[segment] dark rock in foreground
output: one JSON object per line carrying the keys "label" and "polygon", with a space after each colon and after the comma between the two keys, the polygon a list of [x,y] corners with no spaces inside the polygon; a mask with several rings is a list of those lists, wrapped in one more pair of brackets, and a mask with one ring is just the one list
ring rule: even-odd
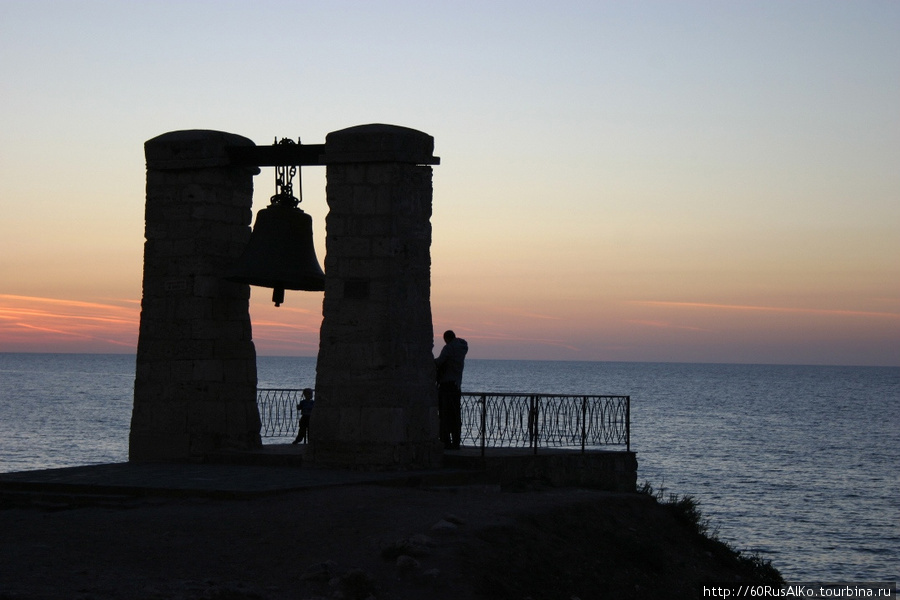
{"label": "dark rock in foreground", "polygon": [[304,491],[245,500],[191,499],[133,499],[109,506],[55,505],[0,510],[0,599],[112,598],[147,599],[294,599],[319,598],[429,600],[476,598],[505,599],[696,598],[700,582],[757,581],[766,574],[778,578],[773,569],[758,569],[758,561],[740,560],[725,546],[700,535],[683,513],[647,494],[619,494],[577,489],[533,489],[517,492],[501,491],[497,486],[466,486],[435,489],[357,485]]}

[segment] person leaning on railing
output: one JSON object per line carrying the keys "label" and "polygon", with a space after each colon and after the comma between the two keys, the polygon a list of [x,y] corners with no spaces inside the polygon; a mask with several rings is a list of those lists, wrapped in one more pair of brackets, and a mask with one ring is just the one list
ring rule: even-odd
{"label": "person leaning on railing", "polygon": [[467,341],[457,337],[452,330],[447,330],[443,335],[445,345],[440,354],[435,360],[439,405],[440,427],[440,438],[444,445],[445,449],[459,449],[461,433],[461,383],[464,366],[464,362],[468,349]]}
{"label": "person leaning on railing", "polygon": [[296,445],[306,437],[312,412],[314,407],[313,390],[310,388],[306,388],[302,391],[303,399],[297,404],[297,408],[300,412],[300,416],[298,426],[298,432],[296,437],[292,444]]}

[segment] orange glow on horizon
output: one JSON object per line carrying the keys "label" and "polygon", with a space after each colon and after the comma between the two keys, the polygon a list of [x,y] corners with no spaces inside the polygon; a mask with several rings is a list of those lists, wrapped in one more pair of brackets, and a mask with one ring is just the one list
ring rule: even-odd
{"label": "orange glow on horizon", "polygon": [[0,294],[0,351],[19,352],[101,352],[115,353],[134,351],[137,340],[139,317],[139,301],[124,299],[112,299],[96,302]]}
{"label": "orange glow on horizon", "polygon": [[695,331],[707,331],[705,329],[698,327],[675,325],[664,321],[647,320],[631,319],[626,322],[633,324],[664,329],[679,329]]}
{"label": "orange glow on horizon", "polygon": [[790,307],[739,305],[693,302],[653,301],[632,301],[633,304],[649,306],[693,308],[723,310],[772,312],[777,313],[799,313],[813,315],[856,316],[895,319],[900,319],[900,313],[896,313],[877,311],[871,311]]}
{"label": "orange glow on horizon", "polygon": [[[860,348],[857,364],[886,364],[877,356],[897,356],[900,313],[885,311],[650,300],[598,299],[592,301],[569,299],[551,304],[528,300],[518,306],[456,301],[449,303],[433,298],[435,349],[440,349],[442,332],[450,328],[469,341],[471,358],[566,360],[695,362],[758,362],[848,364],[829,350],[841,339]],[[123,299],[74,300],[0,294],[0,352],[73,352],[126,353],[135,351],[139,326],[139,301]],[[258,355],[315,356],[318,351],[322,296],[299,294],[288,299],[290,304],[276,308],[261,297],[250,304],[253,339]],[[871,347],[882,354],[866,354]]]}

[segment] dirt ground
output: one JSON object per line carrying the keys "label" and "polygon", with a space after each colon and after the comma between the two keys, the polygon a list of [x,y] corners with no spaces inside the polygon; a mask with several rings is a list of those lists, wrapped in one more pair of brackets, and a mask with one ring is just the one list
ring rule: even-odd
{"label": "dirt ground", "polygon": [[749,577],[727,552],[690,532],[650,496],[571,489],[534,489],[509,493],[491,485],[435,489],[356,485],[312,490],[245,500],[195,499],[140,499],[104,506],[54,505],[0,509],[0,600],[91,599],[267,600],[332,598],[388,600],[489,598],[504,599],[696,598],[700,581],[733,581]]}

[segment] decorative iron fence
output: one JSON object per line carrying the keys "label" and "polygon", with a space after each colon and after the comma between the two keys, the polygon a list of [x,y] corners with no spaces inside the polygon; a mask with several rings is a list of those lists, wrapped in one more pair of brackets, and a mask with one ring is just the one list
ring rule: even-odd
{"label": "decorative iron fence", "polygon": [[[538,448],[579,448],[583,453],[587,447],[622,445],[630,452],[630,396],[496,393],[490,392],[463,392],[461,407],[462,432],[461,439],[463,446],[480,447],[483,455],[486,448],[528,448],[537,453]],[[292,437],[296,435],[299,415],[296,406],[300,399],[301,389],[259,389],[257,395],[262,437]]]}
{"label": "decorative iron fence", "polygon": [[481,447],[483,455],[485,447],[515,447],[530,448],[536,453],[539,447],[580,448],[583,453],[587,447],[614,445],[624,445],[630,452],[630,396],[493,393],[464,392],[462,396],[462,444]]}
{"label": "decorative iron fence", "polygon": [[283,389],[261,388],[257,390],[257,404],[261,421],[260,436],[265,437],[296,437],[299,417],[297,406],[302,394],[302,389]]}

